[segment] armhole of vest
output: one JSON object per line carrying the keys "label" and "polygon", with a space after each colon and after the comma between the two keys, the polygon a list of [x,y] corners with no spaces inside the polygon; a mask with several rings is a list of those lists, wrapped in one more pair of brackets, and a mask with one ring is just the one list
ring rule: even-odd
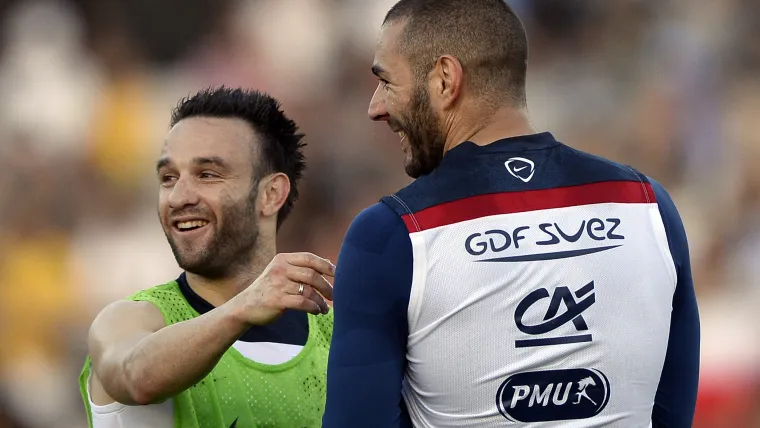
{"label": "armhole of vest", "polygon": [[385,197],[380,200],[387,205],[401,217],[409,233],[412,249],[412,283],[410,289],[407,307],[407,323],[410,334],[415,331],[424,295],[426,285],[427,267],[427,249],[423,234],[419,233],[422,229],[410,208],[397,194]]}
{"label": "armhole of vest", "polygon": [[334,323],[334,318],[333,311],[332,309],[327,317],[323,316],[317,316],[318,323],[321,334],[324,336],[328,344],[331,343],[332,336]]}
{"label": "armhole of vest", "polygon": [[418,232],[422,230],[414,214],[407,204],[396,194],[384,197],[380,201],[390,208],[398,215],[399,215],[406,226],[409,233]]}
{"label": "armhole of vest", "polygon": [[[653,223],[653,231],[655,238],[663,259],[667,266],[667,269],[673,283],[673,290],[674,294],[678,282],[676,261],[671,246],[671,237],[668,222],[662,211],[654,188],[649,178],[645,175],[631,167],[626,165],[629,170],[635,174],[642,186],[644,193],[649,204],[654,204],[655,208],[650,208],[650,217]],[[659,218],[659,225],[655,222]]]}
{"label": "armhole of vest", "polygon": [[303,349],[320,343],[323,339],[327,345],[328,349],[330,345],[332,337],[332,325],[328,323],[327,317],[332,317],[332,308],[328,315],[317,315],[307,314],[308,326],[308,332],[307,341],[304,345]]}
{"label": "armhole of vest", "polygon": [[157,301],[159,300],[152,295],[151,291],[158,288],[171,288],[173,292],[178,293],[180,297],[184,298],[176,281],[175,281],[158,286],[151,289],[143,290],[134,294],[128,298],[128,300],[137,301],[142,301],[150,303],[158,309],[162,315],[166,326],[173,324],[172,319],[166,312],[164,306]]}
{"label": "armhole of vest", "polygon": [[[88,426],[88,428],[93,428],[93,420],[91,402],[91,398],[89,394],[89,382],[92,371],[92,361],[89,355],[87,355],[79,379],[80,394],[82,398],[85,409]],[[152,304],[160,311],[166,325],[170,325],[171,321],[165,312],[163,308],[151,294],[150,291],[153,289],[146,289],[138,292],[126,298],[126,300],[135,301],[144,301]],[[175,281],[157,287],[174,288],[175,291],[180,293],[178,285]],[[182,428],[177,425],[177,418],[175,418],[174,428]],[[177,412],[176,405],[176,400],[173,400],[174,411]]]}
{"label": "armhole of vest", "polygon": [[[179,284],[175,281],[174,281],[155,287],[137,292],[127,299],[134,301],[145,301],[155,306],[161,313],[166,326],[173,324],[172,319],[166,312],[164,306],[160,304],[156,298],[152,295],[151,291],[156,289],[165,288],[170,288],[184,300],[184,296],[179,288]],[[174,417],[174,423],[172,428],[182,428],[180,415],[182,410],[182,404],[193,406],[185,402],[191,397],[189,389],[178,394],[171,398]]]}
{"label": "armhole of vest", "polygon": [[641,173],[632,167],[627,165],[624,166],[631,171],[639,182],[641,184],[643,193],[646,199],[647,203],[657,203],[657,198],[655,194],[653,188],[650,193],[651,184],[647,176]]}

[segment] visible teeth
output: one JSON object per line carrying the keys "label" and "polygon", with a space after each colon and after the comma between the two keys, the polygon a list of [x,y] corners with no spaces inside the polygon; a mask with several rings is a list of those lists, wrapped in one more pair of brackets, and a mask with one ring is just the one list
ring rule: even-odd
{"label": "visible teeth", "polygon": [[209,223],[208,222],[203,220],[193,220],[195,221],[190,221],[178,222],[177,227],[181,230],[196,228],[204,226]]}
{"label": "visible teeth", "polygon": [[403,142],[406,137],[406,135],[404,131],[400,131],[396,133],[401,137],[401,142]]}

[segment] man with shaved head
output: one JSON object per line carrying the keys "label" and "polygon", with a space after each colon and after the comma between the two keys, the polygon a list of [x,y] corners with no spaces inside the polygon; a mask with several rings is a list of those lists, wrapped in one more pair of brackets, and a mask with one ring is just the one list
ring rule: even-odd
{"label": "man with shaved head", "polygon": [[384,122],[400,136],[406,173],[417,180],[362,212],[352,222],[341,249],[335,281],[335,323],[328,367],[328,392],[323,426],[331,428],[558,426],[565,427],[690,427],[695,407],[699,366],[699,320],[684,229],[672,200],[660,184],[630,167],[569,148],[547,132],[536,132],[529,119],[525,89],[528,53],[526,32],[513,10],[502,0],[401,0],[388,12],[378,38],[372,70],[379,82],[369,106],[370,119]]}

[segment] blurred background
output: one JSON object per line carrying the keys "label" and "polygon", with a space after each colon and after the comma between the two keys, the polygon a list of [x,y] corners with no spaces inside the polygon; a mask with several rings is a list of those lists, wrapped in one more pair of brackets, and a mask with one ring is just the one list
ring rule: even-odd
{"label": "blurred background", "polygon": [[[370,72],[377,29],[393,0],[22,0],[0,0],[0,427],[86,427],[76,380],[86,352],[86,334],[93,317],[107,304],[143,288],[172,280],[179,272],[154,214],[158,184],[153,170],[173,106],[180,98],[207,86],[222,84],[257,88],[272,93],[306,133],[308,168],[298,206],[281,230],[280,251],[311,251],[335,260],[347,225],[360,210],[408,183],[397,136],[384,125],[370,122],[365,114],[376,82]],[[528,27],[531,49],[528,98],[534,124],[572,146],[631,165],[662,182],[674,197],[686,224],[702,320],[702,369],[696,427],[760,427],[760,229],[760,2],[751,0],[510,0]]]}

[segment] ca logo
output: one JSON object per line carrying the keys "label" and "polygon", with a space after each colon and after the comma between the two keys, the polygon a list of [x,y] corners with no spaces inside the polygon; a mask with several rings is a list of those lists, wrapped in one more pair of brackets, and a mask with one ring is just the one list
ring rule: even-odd
{"label": "ca logo", "polygon": [[[546,288],[541,288],[530,293],[518,304],[515,313],[515,321],[519,330],[530,335],[542,335],[550,332],[571,321],[577,331],[587,331],[588,327],[582,313],[595,303],[594,282],[593,280],[573,293],[568,287],[561,286],[555,289],[542,322],[535,325],[526,325],[523,321],[526,311],[534,305],[551,296]],[[570,343],[588,342],[592,340],[592,334],[582,334],[584,335],[565,336],[535,339],[515,340],[516,347],[526,347],[565,344]],[[561,302],[565,305],[566,309],[563,313],[559,314]]]}

